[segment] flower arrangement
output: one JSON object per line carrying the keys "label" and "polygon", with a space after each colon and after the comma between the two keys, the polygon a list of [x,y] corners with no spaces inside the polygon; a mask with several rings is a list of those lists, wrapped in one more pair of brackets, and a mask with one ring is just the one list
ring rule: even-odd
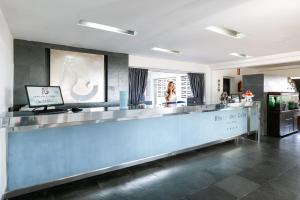
{"label": "flower arrangement", "polygon": [[249,90],[247,90],[242,96],[244,97],[246,102],[252,102],[252,98],[254,97],[253,93]]}

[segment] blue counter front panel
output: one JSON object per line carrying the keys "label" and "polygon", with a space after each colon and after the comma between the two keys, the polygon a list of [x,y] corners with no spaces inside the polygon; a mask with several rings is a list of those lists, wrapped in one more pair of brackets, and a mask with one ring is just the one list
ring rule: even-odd
{"label": "blue counter front panel", "polygon": [[247,122],[246,109],[237,109],[234,110],[197,113],[145,119],[103,123],[59,128],[39,129],[27,132],[22,132],[10,133],[8,139],[8,191],[11,191],[52,181],[66,177],[80,174],[103,168],[115,166],[127,162],[158,155],[196,146],[217,140],[233,137],[247,132]]}

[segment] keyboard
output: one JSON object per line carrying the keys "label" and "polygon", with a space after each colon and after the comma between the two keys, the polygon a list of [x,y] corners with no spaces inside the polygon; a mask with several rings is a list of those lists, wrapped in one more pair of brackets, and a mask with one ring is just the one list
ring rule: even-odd
{"label": "keyboard", "polygon": [[68,110],[66,109],[51,109],[47,110],[36,110],[35,109],[34,114],[39,115],[54,114],[59,114],[68,112]]}

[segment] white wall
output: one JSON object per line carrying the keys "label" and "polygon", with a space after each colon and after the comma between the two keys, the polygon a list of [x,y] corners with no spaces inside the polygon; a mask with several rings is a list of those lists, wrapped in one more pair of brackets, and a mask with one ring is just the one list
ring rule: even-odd
{"label": "white wall", "polygon": [[[212,103],[218,103],[220,102],[219,99],[220,96],[223,91],[223,78],[225,77],[229,77],[234,79],[233,87],[231,87],[231,92],[237,92],[237,82],[241,79],[240,76],[237,76],[237,70],[235,69],[227,69],[225,70],[216,70],[212,71],[211,81],[212,81],[211,85],[212,91]],[[218,91],[218,80],[220,80],[220,88],[219,86],[220,91]]]}
{"label": "white wall", "polygon": [[[0,113],[5,112],[8,107],[12,105],[13,91],[12,93],[13,87],[13,71],[14,67],[13,62],[13,39],[8,26],[0,8]],[[0,129],[0,199],[3,194],[5,190],[6,186],[6,134],[4,129]]]}
{"label": "white wall", "polygon": [[281,65],[283,66],[266,67],[258,68],[257,71],[259,73],[261,73],[269,75],[277,75],[289,77],[300,77],[300,65]]}
{"label": "white wall", "polygon": [[166,59],[162,59],[146,57],[139,56],[129,55],[129,65],[130,67],[134,67],[152,69],[158,69],[167,72],[186,72],[184,73],[191,72],[204,73],[205,75],[205,80],[206,84],[205,93],[206,103],[211,103],[211,71],[210,66],[197,63],[187,62],[178,61]]}

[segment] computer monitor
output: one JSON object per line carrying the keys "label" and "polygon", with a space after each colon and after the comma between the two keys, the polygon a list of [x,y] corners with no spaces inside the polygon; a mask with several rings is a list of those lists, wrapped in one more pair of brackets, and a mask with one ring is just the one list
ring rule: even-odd
{"label": "computer monitor", "polygon": [[64,105],[63,96],[62,98],[61,90],[59,86],[32,86],[29,85],[25,86],[28,103],[30,108],[42,107],[55,106]]}

